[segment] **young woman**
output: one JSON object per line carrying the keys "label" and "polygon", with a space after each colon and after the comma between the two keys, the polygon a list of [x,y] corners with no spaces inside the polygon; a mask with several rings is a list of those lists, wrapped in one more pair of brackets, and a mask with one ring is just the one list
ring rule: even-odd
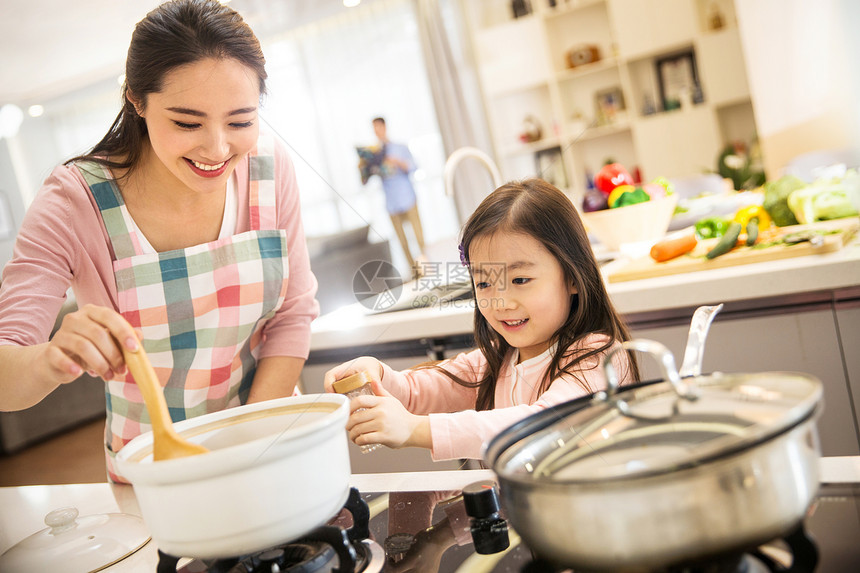
{"label": "young woman", "polygon": [[[132,438],[150,428],[140,392],[126,370],[119,343],[134,351],[140,339],[160,379],[174,421],[245,403],[292,394],[309,350],[310,323],[317,315],[316,282],[310,270],[299,210],[299,197],[294,170],[282,144],[260,132],[258,110],[266,83],[265,61],[257,38],[236,12],[215,0],[174,0],[155,8],[135,28],[128,53],[122,109],[108,133],[90,152],[54,169],[28,211],[17,238],[14,257],[3,270],[0,306],[0,410],[29,408],[61,384],[73,382],[84,370],[105,380],[107,404],[106,450],[109,458]],[[67,315],[56,333],[48,339],[70,286],[79,309]]]}
{"label": "young woman", "polygon": [[[483,201],[464,226],[461,247],[464,262],[470,269],[476,296],[475,331],[477,349],[434,366],[399,373],[372,357],[362,357],[330,370],[324,377],[327,390],[336,380],[365,369],[373,379],[374,396],[353,398],[348,426],[350,438],[357,444],[381,443],[393,447],[415,446],[429,448],[434,459],[479,458],[486,443],[505,427],[543,408],[600,390],[606,383],[600,360],[616,343],[629,339],[629,332],[610,301],[582,223],[571,201],[560,191],[543,180],[533,179],[503,185]],[[629,353],[617,353],[615,366],[623,383],[639,379],[636,361]]]}

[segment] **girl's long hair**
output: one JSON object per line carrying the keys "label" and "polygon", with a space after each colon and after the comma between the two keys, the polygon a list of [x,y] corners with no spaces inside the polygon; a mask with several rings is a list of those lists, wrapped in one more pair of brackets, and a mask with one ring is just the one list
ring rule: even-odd
{"label": "girl's long hair", "polygon": [[[582,374],[584,361],[608,351],[615,342],[631,339],[629,330],[610,300],[583,224],[574,206],[563,192],[541,179],[532,178],[508,183],[498,188],[481,203],[465,224],[462,233],[461,248],[467,265],[470,245],[478,238],[490,238],[497,233],[524,233],[536,239],[554,256],[561,266],[568,284],[574,284],[578,292],[572,295],[570,314],[554,335],[557,349],[538,389],[538,396],[546,391],[554,379],[562,375],[572,376],[588,393],[594,392]],[[459,384],[478,388],[476,410],[493,409],[496,382],[511,347],[488,323],[476,305],[474,317],[474,331],[476,344],[486,358],[489,367],[478,382],[469,382],[441,369]],[[598,348],[581,348],[578,343],[592,333],[607,335],[607,341]],[[634,354],[627,352],[634,380],[640,378]]]}
{"label": "girl's long hair", "polygon": [[89,152],[68,160],[66,164],[81,160],[95,161],[110,168],[126,169],[126,176],[137,166],[148,135],[145,120],[137,113],[129,97],[130,93],[145,107],[148,95],[162,91],[165,75],[181,66],[191,64],[206,58],[235,59],[255,72],[258,78],[261,97],[265,92],[265,60],[258,40],[250,28],[236,11],[215,0],[174,0],[160,5],[137,24],[133,33],[126,60],[125,79],[122,89],[122,108],[105,136]]}

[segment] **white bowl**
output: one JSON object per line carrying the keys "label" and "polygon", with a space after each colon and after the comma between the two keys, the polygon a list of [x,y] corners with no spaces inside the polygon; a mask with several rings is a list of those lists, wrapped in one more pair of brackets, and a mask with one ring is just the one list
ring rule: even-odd
{"label": "white bowl", "polygon": [[648,251],[652,245],[665,236],[672,218],[678,200],[677,193],[659,199],[612,209],[582,213],[582,219],[588,232],[593,235],[610,250],[632,255],[637,255]]}

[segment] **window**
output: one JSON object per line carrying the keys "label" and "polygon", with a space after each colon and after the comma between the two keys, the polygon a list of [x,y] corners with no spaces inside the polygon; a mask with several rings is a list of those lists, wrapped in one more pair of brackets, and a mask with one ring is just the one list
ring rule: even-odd
{"label": "window", "polygon": [[268,93],[261,115],[291,148],[302,194],[303,217],[307,236],[324,235],[367,224],[371,225],[370,241],[389,239],[395,265],[405,270],[407,266],[386,211],[384,197],[378,177],[372,177],[366,186],[361,185],[355,146],[377,143],[370,122],[376,116],[385,117],[390,140],[407,143],[419,168],[413,176],[427,244],[458,233],[458,223],[453,201],[444,194],[442,179],[445,157],[423,58],[412,3],[402,0],[391,0],[360,7],[262,42],[267,59]]}

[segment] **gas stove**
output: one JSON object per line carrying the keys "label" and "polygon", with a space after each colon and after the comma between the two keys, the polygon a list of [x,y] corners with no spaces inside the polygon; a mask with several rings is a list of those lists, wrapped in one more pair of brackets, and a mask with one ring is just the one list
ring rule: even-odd
{"label": "gas stove", "polygon": [[[472,572],[557,573],[572,570],[544,561],[521,542],[517,534],[504,519],[504,512],[493,514],[491,506],[484,515],[476,517],[470,487],[461,490],[424,491],[360,492],[353,488],[345,507],[333,520],[299,540],[255,554],[208,562],[193,560],[178,568],[179,573],[219,572],[223,573],[290,572],[376,573],[380,571]],[[711,556],[698,562],[673,565],[652,573],[802,573],[841,573],[860,570],[860,484],[824,484],[803,523],[784,537],[758,547],[746,548],[727,555]],[[177,558],[161,555],[158,573],[177,571]]]}
{"label": "gas stove", "polygon": [[356,488],[351,488],[345,506],[332,520],[308,533],[300,539],[258,552],[229,558],[210,560],[193,560],[178,569],[180,558],[160,552],[157,573],[367,573],[380,573],[385,563],[385,555],[381,546],[373,540],[369,528],[370,519],[369,506]]}

